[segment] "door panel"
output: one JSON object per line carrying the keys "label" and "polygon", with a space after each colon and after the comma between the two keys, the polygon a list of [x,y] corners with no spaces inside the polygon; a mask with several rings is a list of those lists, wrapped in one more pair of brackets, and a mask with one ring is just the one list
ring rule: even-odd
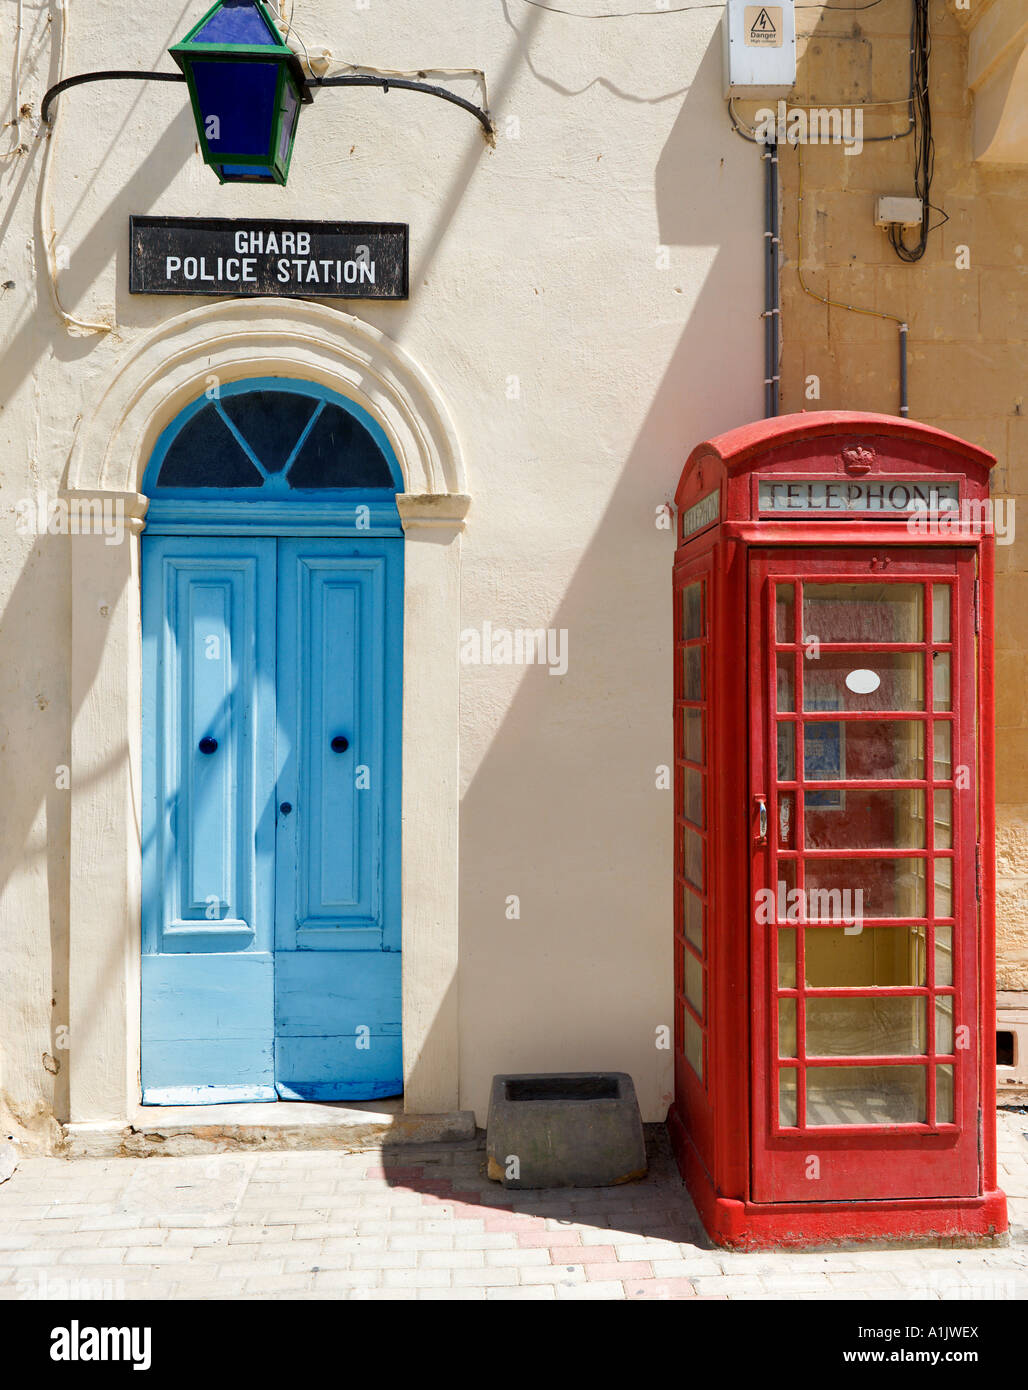
{"label": "door panel", "polygon": [[273,857],[273,644],[258,616],[271,610],[274,601],[275,541],[148,539],[143,546],[143,735],[144,769],[143,848],[142,1082],[144,1103],[261,1099],[273,1097],[272,947]]}
{"label": "door panel", "polygon": [[926,554],[892,549],[885,553],[752,551],[750,562],[750,684],[752,708],[751,769],[753,925],[753,1196],[756,1201],[864,1200],[977,1194],[977,958],[973,556],[954,550]]}
{"label": "door panel", "polygon": [[144,955],[142,964],[143,1024],[143,1099],[145,1104],[208,1104],[222,1101],[274,1100],[274,1041],[272,1025],[274,997],[273,958],[271,952],[244,952],[233,954]]}
{"label": "door panel", "polygon": [[375,639],[383,630],[386,591],[386,561],[382,555],[357,559],[322,543],[282,542],[279,560],[279,798],[296,809],[278,818],[278,949],[295,950],[308,932],[316,949],[381,947],[383,932],[381,890],[383,779],[384,664]]}
{"label": "door panel", "polygon": [[399,908],[399,730],[402,556],[400,541],[369,540],[358,546],[318,541],[279,542],[278,659],[278,824],[276,882],[276,1079],[280,1095],[310,1099],[368,1098],[401,1092]]}
{"label": "door panel", "polygon": [[276,954],[276,1041],[278,1092],[285,1099],[368,1099],[397,1094],[402,1090],[400,954],[378,950],[324,952],[301,950]]}

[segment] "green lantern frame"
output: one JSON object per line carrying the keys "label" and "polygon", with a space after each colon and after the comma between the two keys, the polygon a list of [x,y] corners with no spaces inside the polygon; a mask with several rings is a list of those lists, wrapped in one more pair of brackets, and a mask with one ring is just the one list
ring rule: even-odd
{"label": "green lantern frame", "polygon": [[[311,104],[313,99],[306,76],[296,54],[283,42],[263,44],[197,43],[193,39],[225,5],[224,0],[217,0],[180,42],[169,48],[169,53],[181,69],[187,84],[203,161],[213,169],[221,184],[244,182],[286,184],[302,105]],[[215,62],[225,65],[276,64],[278,69],[273,102],[273,112],[267,149],[261,154],[214,151],[209,145],[205,117],[194,76],[195,65]],[[278,32],[263,0],[248,0],[274,37]],[[283,123],[290,117],[292,124],[287,144],[282,148]],[[254,169],[252,177],[242,173],[224,174],[225,166],[235,169]]]}

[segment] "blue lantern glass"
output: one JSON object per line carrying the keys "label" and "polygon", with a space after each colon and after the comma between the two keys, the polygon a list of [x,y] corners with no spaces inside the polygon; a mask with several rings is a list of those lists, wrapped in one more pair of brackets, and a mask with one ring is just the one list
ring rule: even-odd
{"label": "blue lantern glass", "polygon": [[282,40],[262,0],[219,0],[181,41],[168,50],[186,76],[203,158],[223,182],[286,183],[301,104],[312,101],[300,61]]}

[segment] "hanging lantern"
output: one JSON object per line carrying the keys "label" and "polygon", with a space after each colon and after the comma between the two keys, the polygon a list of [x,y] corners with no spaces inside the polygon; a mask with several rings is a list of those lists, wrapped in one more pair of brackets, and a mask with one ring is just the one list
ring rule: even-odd
{"label": "hanging lantern", "polygon": [[221,182],[286,183],[301,103],[309,103],[312,99],[300,62],[278,33],[262,0],[219,0],[181,41],[168,50],[186,76],[204,161],[214,169]]}

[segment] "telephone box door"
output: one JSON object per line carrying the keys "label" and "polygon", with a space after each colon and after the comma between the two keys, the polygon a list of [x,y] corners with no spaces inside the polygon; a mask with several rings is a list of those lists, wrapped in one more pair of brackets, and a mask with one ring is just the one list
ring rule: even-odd
{"label": "telephone box door", "polygon": [[749,613],[753,1041],[752,1196],[758,1203],[974,1196],[980,1191],[977,998],[976,590],[973,552],[938,548],[928,554],[898,547],[885,550],[761,549],[750,551]]}

